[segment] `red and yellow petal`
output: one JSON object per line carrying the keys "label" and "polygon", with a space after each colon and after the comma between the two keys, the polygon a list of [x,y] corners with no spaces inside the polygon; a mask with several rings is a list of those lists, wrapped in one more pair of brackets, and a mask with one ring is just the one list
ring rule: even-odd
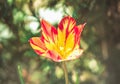
{"label": "red and yellow petal", "polygon": [[49,42],[51,41],[55,42],[53,41],[57,38],[55,36],[57,35],[57,31],[56,28],[46,21],[42,19],[41,22],[42,35],[44,36],[45,40]]}
{"label": "red and yellow petal", "polygon": [[32,37],[29,41],[31,46],[34,50],[36,53],[40,55],[46,52],[47,48],[46,48],[44,43],[43,42],[40,37]]}
{"label": "red and yellow petal", "polygon": [[61,57],[56,51],[52,50],[48,50],[46,54],[46,57],[51,59],[56,62],[60,62],[61,58]]}
{"label": "red and yellow petal", "polygon": [[67,31],[67,32],[71,31],[76,24],[76,23],[75,19],[69,16],[67,16],[63,18],[59,24],[58,27],[61,31]]}
{"label": "red and yellow petal", "polygon": [[[71,37],[68,37],[71,31],[72,31],[75,25],[76,25],[76,21],[74,20],[75,19],[69,16],[66,17],[64,17],[61,21],[58,26],[58,37],[57,41],[59,46],[61,47],[65,47],[66,42],[67,38],[69,39]],[[70,34],[70,36],[71,36],[71,35]],[[67,42],[68,42],[68,41],[67,40]]]}
{"label": "red and yellow petal", "polygon": [[66,39],[65,45],[66,57],[73,51],[75,44],[75,33],[74,32],[70,32],[67,38]]}
{"label": "red and yellow petal", "polygon": [[79,25],[74,27],[75,37],[75,43],[78,45],[80,45],[80,38],[81,32],[82,32],[84,27],[86,23]]}

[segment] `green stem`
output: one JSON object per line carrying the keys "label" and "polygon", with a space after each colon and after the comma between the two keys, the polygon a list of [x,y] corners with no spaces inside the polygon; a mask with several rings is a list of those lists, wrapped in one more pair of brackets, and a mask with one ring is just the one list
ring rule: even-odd
{"label": "green stem", "polygon": [[64,62],[62,62],[62,64],[65,76],[65,84],[69,84],[68,75],[67,66],[66,68],[66,63]]}
{"label": "green stem", "polygon": [[23,79],[21,66],[19,64],[18,67],[18,72],[21,84],[25,84]]}

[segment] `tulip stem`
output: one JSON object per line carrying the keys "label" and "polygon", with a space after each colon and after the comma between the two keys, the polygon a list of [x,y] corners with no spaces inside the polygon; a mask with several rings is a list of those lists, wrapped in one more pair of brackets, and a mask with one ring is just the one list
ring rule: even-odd
{"label": "tulip stem", "polygon": [[65,79],[65,84],[69,84],[69,83],[68,80],[69,82],[68,77],[68,73],[67,69],[66,64],[65,62],[62,62],[62,66],[64,71]]}

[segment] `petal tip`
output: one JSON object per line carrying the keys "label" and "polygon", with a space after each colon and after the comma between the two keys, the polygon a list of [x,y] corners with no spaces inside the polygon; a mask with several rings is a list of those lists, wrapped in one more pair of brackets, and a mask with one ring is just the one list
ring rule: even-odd
{"label": "petal tip", "polygon": [[87,23],[86,22],[82,25],[85,26]]}

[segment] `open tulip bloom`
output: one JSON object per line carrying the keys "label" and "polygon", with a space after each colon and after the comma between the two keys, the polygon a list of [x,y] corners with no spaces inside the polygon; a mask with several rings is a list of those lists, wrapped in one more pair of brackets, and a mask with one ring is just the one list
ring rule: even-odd
{"label": "open tulip bloom", "polygon": [[77,26],[76,27],[76,23],[75,19],[69,16],[67,16],[63,18],[60,22],[58,26],[58,28],[56,28],[46,21],[42,19],[41,21],[41,25],[42,35],[39,37],[33,37],[29,40],[30,44],[34,50],[38,55],[43,56],[47,58],[49,58],[56,62],[58,62],[70,60],[75,59],[81,56],[81,55],[83,51],[84,50],[80,49],[80,39],[81,33],[85,25],[86,24],[81,24]]}

